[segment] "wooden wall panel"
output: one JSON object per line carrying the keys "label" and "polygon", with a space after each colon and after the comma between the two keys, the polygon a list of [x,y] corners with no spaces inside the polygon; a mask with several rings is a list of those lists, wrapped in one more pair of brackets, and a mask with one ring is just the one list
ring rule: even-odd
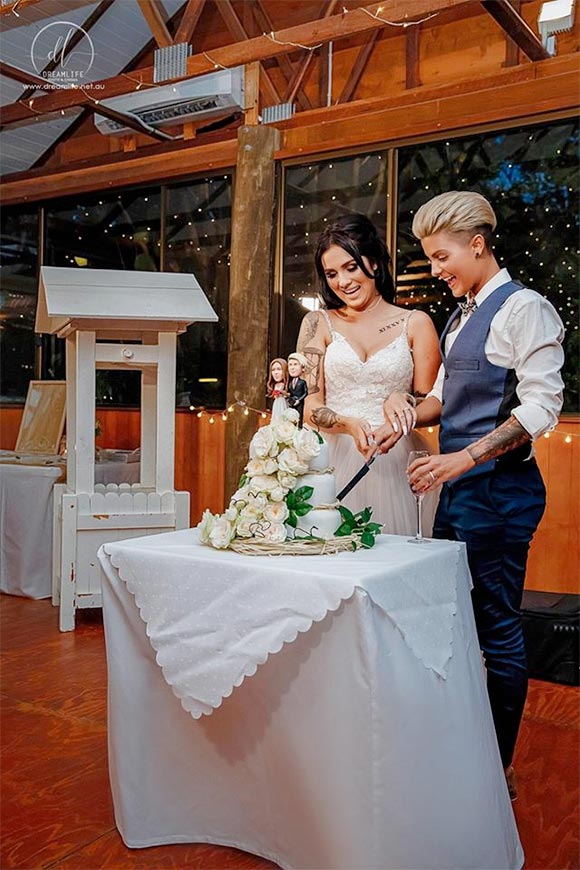
{"label": "wooden wall panel", "polygon": [[[580,560],[578,533],[580,522],[579,484],[580,480],[580,417],[564,419],[548,439],[542,438],[536,443],[537,458],[547,489],[547,509],[531,546],[526,588],[559,592],[578,592],[578,567]],[[225,450],[226,425],[218,413],[212,425],[208,415],[198,419],[195,413],[179,410],[176,414],[176,430],[175,481],[177,490],[189,491],[191,495],[191,524],[196,525],[206,507],[217,513],[224,510]],[[97,415],[102,425],[102,436],[97,440],[101,447],[133,449],[139,446],[139,410],[99,409]],[[0,408],[1,449],[13,449],[23,408]],[[570,444],[565,443],[563,432],[574,436]],[[436,431],[427,437],[436,446]]]}

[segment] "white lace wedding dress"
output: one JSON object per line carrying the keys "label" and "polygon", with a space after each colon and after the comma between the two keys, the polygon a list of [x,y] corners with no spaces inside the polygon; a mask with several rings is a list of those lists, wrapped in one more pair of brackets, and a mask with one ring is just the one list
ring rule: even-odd
{"label": "white lace wedding dress", "polygon": [[[327,313],[323,311],[331,332],[332,341],[327,347],[324,363],[325,389],[325,405],[340,414],[364,418],[373,426],[384,424],[383,401],[392,391],[410,392],[413,384],[413,359],[407,336],[409,314],[405,320],[401,334],[390,343],[363,362],[344,336],[335,330]],[[399,440],[390,452],[377,458],[366,475],[344,499],[343,504],[355,513],[369,505],[373,510],[373,521],[383,524],[385,533],[414,535],[416,530],[416,513],[415,500],[407,483],[406,468],[409,451],[428,450],[429,446],[419,432],[414,431]],[[338,493],[361,467],[365,461],[350,435],[333,435],[325,433],[330,449],[330,464],[334,466]],[[423,498],[423,535],[430,536],[439,493],[430,493]]]}

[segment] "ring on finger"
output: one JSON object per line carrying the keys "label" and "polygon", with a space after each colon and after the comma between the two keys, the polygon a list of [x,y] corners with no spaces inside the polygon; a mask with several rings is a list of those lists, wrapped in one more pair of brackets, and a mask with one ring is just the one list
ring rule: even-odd
{"label": "ring on finger", "polygon": [[428,473],[431,478],[431,482],[434,484],[436,481],[436,477],[432,470],[431,471],[430,469]]}

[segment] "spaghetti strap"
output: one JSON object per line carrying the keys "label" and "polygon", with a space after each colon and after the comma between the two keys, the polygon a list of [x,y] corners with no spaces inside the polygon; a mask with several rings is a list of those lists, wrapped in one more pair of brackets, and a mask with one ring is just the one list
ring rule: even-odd
{"label": "spaghetti strap", "polygon": [[328,313],[326,309],[322,308],[320,309],[319,309],[324,318],[325,319],[330,331],[332,337],[333,335],[334,337],[334,330]]}

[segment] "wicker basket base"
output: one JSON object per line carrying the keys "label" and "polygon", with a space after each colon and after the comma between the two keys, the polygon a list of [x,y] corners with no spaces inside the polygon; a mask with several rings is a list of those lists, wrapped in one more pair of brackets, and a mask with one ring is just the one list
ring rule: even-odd
{"label": "wicker basket base", "polygon": [[352,551],[359,542],[358,536],[353,535],[341,537],[335,537],[328,540],[316,539],[308,539],[290,540],[277,544],[273,543],[236,539],[230,543],[229,548],[238,553],[251,556],[312,555],[326,555],[333,554],[343,551]]}

